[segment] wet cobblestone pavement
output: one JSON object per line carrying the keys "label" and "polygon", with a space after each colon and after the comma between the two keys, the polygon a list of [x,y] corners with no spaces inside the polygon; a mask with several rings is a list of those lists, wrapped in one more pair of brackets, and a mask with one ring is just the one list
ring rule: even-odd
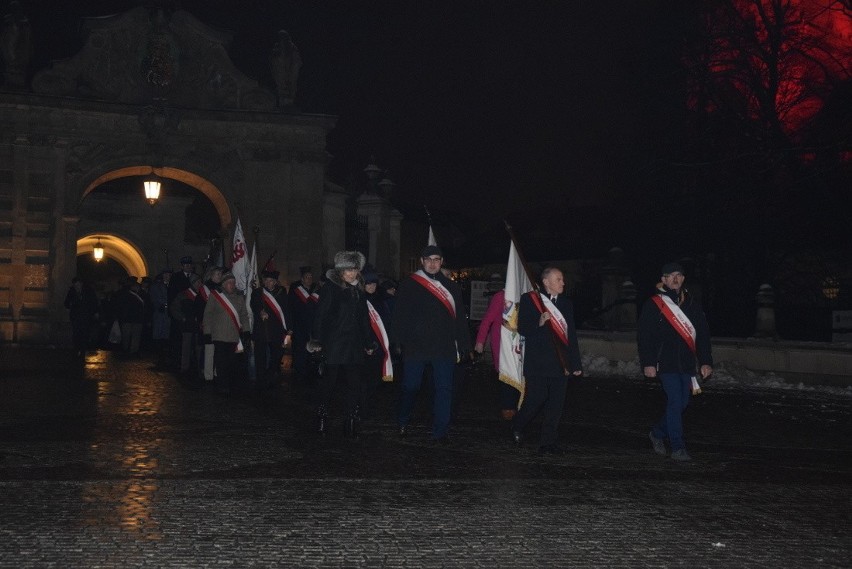
{"label": "wet cobblestone pavement", "polygon": [[393,421],[394,385],[380,386],[374,414],[359,441],[344,440],[341,420],[324,439],[311,433],[310,391],[283,386],[258,396],[249,391],[229,398],[217,397],[209,386],[192,391],[152,360],[123,360],[107,350],[90,354],[81,378],[62,351],[2,349],[0,359],[0,568],[191,567],[849,567],[852,563],[850,484],[852,480],[852,398],[846,395],[709,385],[687,410],[686,435],[693,463],[680,464],[652,453],[646,433],[662,406],[662,395],[651,381],[592,377],[571,385],[560,437],[568,452],[562,456],[537,456],[534,424],[525,447],[515,449],[496,410],[496,380],[486,365],[473,369],[459,389],[459,403],[450,444],[437,447],[428,440],[428,391],[422,392],[410,437],[399,439]]}

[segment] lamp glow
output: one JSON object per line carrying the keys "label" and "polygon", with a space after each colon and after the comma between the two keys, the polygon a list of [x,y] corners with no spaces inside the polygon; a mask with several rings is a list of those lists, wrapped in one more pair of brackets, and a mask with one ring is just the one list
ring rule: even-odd
{"label": "lamp glow", "polygon": [[149,205],[154,206],[159,198],[160,194],[161,184],[159,180],[153,177],[152,179],[144,181],[145,196],[147,201],[148,201]]}
{"label": "lamp glow", "polygon": [[94,258],[98,263],[102,260],[104,256],[104,249],[99,238],[93,249],[93,254]]}

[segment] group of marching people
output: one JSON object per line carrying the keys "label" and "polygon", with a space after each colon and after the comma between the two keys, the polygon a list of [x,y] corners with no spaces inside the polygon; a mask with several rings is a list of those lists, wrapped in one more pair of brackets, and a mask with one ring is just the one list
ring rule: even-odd
{"label": "group of marching people", "polygon": [[[461,288],[442,271],[443,255],[439,247],[429,244],[421,253],[421,268],[402,281],[392,297],[392,312],[384,296],[376,294],[378,277],[365,267],[365,257],[358,251],[339,251],[322,287],[313,291],[305,278],[291,286],[290,295],[297,304],[287,303],[276,272],[263,273],[263,286],[253,291],[250,305],[254,315],[254,339],[259,371],[266,370],[268,382],[277,373],[283,350],[294,333],[292,310],[304,305],[311,308],[310,328],[302,331],[305,353],[321,363],[322,371],[317,379],[316,432],[329,431],[330,411],[338,383],[344,385],[344,432],[347,437],[356,437],[379,379],[394,380],[394,355],[402,362],[396,367],[400,393],[396,416],[399,437],[408,436],[412,414],[427,368],[431,373],[433,396],[431,439],[439,445],[448,442],[457,365],[474,358]],[[709,328],[700,304],[684,290],[684,267],[672,262],[662,268],[662,276],[654,295],[644,305],[640,316],[638,337],[640,361],[645,377],[659,378],[667,399],[666,411],[648,435],[654,452],[681,462],[691,460],[684,443],[682,416],[692,394],[700,392],[698,380],[712,375]],[[567,383],[583,374],[571,300],[565,292],[564,276],[558,268],[547,267],[540,276],[540,287],[521,296],[517,314],[517,332],[523,337],[524,393],[520,407],[509,397],[503,397],[504,418],[510,420],[512,438],[517,445],[524,443],[524,431],[540,413],[542,417],[538,449],[540,454],[559,454],[564,451],[557,445],[558,428],[565,402]],[[233,286],[233,276],[225,272],[218,290],[211,290],[202,321],[204,332],[212,335],[217,370],[228,369],[233,354],[240,351],[240,340],[249,340],[248,332],[236,326],[249,316]],[[480,333],[474,350],[481,353],[485,337]],[[293,356],[303,350],[296,344]]]}
{"label": "group of marching people", "polygon": [[[472,360],[475,351],[481,353],[490,332],[495,367],[499,369],[500,328],[510,304],[500,292],[493,298],[472,350],[462,289],[442,271],[443,255],[439,247],[430,244],[421,251],[421,268],[399,283],[387,280],[380,288],[376,272],[366,267],[364,255],[357,251],[339,251],[333,265],[315,284],[311,267],[300,267],[300,279],[286,288],[280,284],[278,271],[265,270],[258,287],[244,293],[238,290],[235,275],[221,267],[208,268],[203,279],[194,273],[190,257],[181,259],[182,270],[156,280],[162,291],[150,291],[156,307],[166,311],[180,330],[180,371],[197,370],[197,378],[214,382],[218,393],[229,394],[242,374],[237,367],[238,355],[253,344],[256,389],[263,390],[281,382],[281,362],[288,346],[293,356],[293,381],[316,383],[316,432],[328,432],[332,402],[339,382],[344,385],[344,434],[356,438],[379,380],[394,381],[394,362],[401,391],[397,411],[398,435],[407,437],[414,407],[427,368],[431,373],[433,396],[431,439],[440,445],[448,441],[457,364]],[[682,415],[692,394],[700,392],[698,380],[713,374],[708,325],[700,304],[684,290],[684,268],[676,262],[664,265],[660,284],[641,310],[638,329],[639,360],[646,378],[659,378],[667,399],[666,411],[648,435],[654,451],[678,461],[690,461],[683,438]],[[541,287],[522,295],[517,308],[517,331],[523,338],[524,394],[519,407],[517,390],[508,386],[501,394],[502,416],[511,422],[512,437],[518,446],[524,442],[524,431],[538,414],[542,415],[539,453],[562,453],[556,442],[569,379],[583,374],[571,302],[566,293],[563,273],[551,266],[540,275]],[[91,298],[77,281],[65,300],[73,316],[93,311]],[[131,285],[127,294],[138,296]]]}

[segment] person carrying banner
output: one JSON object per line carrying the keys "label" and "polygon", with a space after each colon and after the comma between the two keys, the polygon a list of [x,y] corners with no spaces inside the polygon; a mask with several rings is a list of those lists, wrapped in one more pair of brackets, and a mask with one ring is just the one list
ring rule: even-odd
{"label": "person carrying banner", "polygon": [[685,279],[683,266],[673,262],[662,266],[662,282],[658,284],[655,294],[645,302],[638,323],[638,347],[640,363],[645,377],[659,378],[667,399],[665,412],[649,433],[653,449],[658,454],[665,456],[667,452],[665,442],[667,438],[671,448],[671,459],[681,462],[692,460],[686,450],[683,436],[682,415],[690,400],[690,395],[700,393],[697,377],[705,379],[712,375],[713,367],[709,328],[701,304],[682,287]]}
{"label": "person carrying banner", "polygon": [[251,309],[254,314],[253,337],[255,342],[257,373],[256,387],[259,391],[274,387],[280,380],[280,367],[285,347],[290,344],[292,332],[291,325],[292,319],[287,301],[287,292],[279,283],[280,272],[264,270],[261,275],[262,286],[251,291]]}
{"label": "person carrying banner", "polygon": [[447,441],[451,417],[454,367],[461,359],[470,357],[471,345],[465,308],[460,287],[441,273],[443,254],[436,245],[428,245],[421,252],[422,268],[400,283],[392,317],[390,341],[402,350],[404,366],[398,415],[399,435],[405,437],[420,387],[425,367],[431,365],[434,395],[433,402],[433,420],[431,438],[444,445]]}
{"label": "person carrying banner", "polygon": [[582,376],[582,365],[573,318],[573,307],[571,301],[564,293],[564,278],[562,272],[553,266],[542,271],[541,279],[544,291],[533,290],[521,296],[518,315],[518,331],[524,338],[524,371],[526,391],[522,404],[512,423],[513,437],[517,445],[522,443],[524,429],[542,409],[543,417],[538,453],[543,454],[560,454],[564,451],[557,446],[558,428],[565,402],[568,378]]}
{"label": "person carrying banner", "polygon": [[345,436],[353,438],[358,435],[360,419],[359,410],[368,391],[363,366],[366,356],[371,355],[378,347],[370,322],[369,312],[360,272],[365,262],[364,255],[357,251],[339,251],[334,258],[334,269],[327,271],[328,284],[323,287],[319,297],[311,337],[306,348],[312,353],[321,352],[324,356],[324,370],[319,381],[317,416],[317,431],[324,434],[327,430],[328,412],[332,403],[334,387],[339,377],[345,377],[347,386],[345,402]]}
{"label": "person carrying banner", "polygon": [[[506,307],[505,290],[499,290],[493,296],[478,329],[474,349],[479,354],[483,353],[486,340],[490,337],[493,365],[499,376],[500,370],[500,356],[501,350],[500,346],[504,313]],[[513,386],[501,381],[499,387],[500,414],[502,419],[506,421],[512,420],[516,414],[519,400],[520,392]]]}
{"label": "person carrying banner", "polygon": [[225,272],[219,288],[212,290],[205,307],[202,324],[204,334],[210,334],[214,347],[214,359],[216,388],[218,393],[225,395],[229,394],[234,386],[237,354],[244,352],[244,340],[249,341],[248,316],[243,295],[239,294],[236,289],[236,281],[232,272]]}

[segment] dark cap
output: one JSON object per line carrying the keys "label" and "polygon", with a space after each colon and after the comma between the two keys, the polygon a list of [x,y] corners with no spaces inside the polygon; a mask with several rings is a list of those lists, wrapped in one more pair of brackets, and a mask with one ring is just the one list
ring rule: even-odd
{"label": "dark cap", "polygon": [[362,274],[365,284],[379,284],[379,278],[377,272],[365,270]]}
{"label": "dark cap", "polygon": [[421,252],[421,258],[426,258],[435,255],[443,257],[442,251],[438,246],[434,245],[427,245]]}
{"label": "dark cap", "polygon": [[268,279],[266,278],[272,279],[277,281],[278,280],[280,276],[280,272],[278,271],[263,271],[261,277],[263,279]]}
{"label": "dark cap", "polygon": [[302,266],[298,268],[301,276],[305,275],[307,273],[312,273],[312,269],[311,266]]}
{"label": "dark cap", "polygon": [[665,275],[677,272],[682,273],[680,274],[685,275],[685,272],[681,264],[674,262],[670,262],[663,265],[661,273],[663,275]]}
{"label": "dark cap", "polygon": [[180,264],[193,264],[193,261],[191,256],[185,256],[180,258]]}

